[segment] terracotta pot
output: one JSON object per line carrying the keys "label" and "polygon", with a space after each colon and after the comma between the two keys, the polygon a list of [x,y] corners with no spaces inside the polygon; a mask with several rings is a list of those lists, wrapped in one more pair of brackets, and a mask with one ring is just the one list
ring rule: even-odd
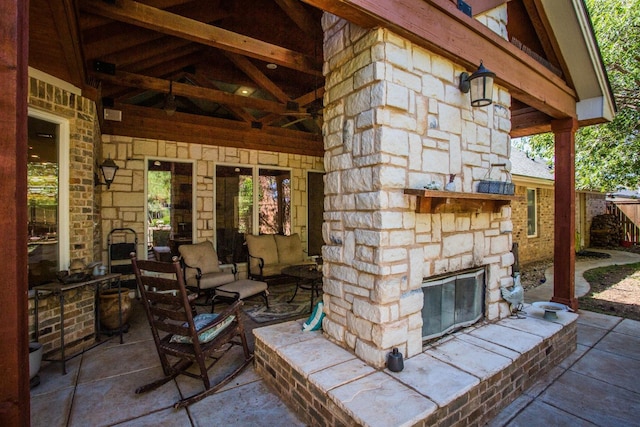
{"label": "terracotta pot", "polygon": [[[118,289],[110,289],[101,292],[100,297],[100,319],[102,327],[108,330],[115,330],[119,328],[119,314]],[[130,316],[132,307],[128,289],[121,289],[122,326],[124,326],[127,322]]]}

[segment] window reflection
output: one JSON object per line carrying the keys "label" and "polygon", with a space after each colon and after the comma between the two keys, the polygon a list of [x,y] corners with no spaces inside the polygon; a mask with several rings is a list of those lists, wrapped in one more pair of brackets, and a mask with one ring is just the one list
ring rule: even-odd
{"label": "window reflection", "polygon": [[[251,167],[216,165],[216,239],[218,256],[224,263],[239,262],[246,262],[247,254],[244,239],[245,234],[255,234],[254,229],[260,234],[291,234],[291,172],[287,170],[261,168],[257,170]],[[254,223],[254,204],[257,200],[258,208],[257,223]],[[257,187],[253,184],[257,178]]]}
{"label": "window reflection", "polygon": [[244,245],[244,235],[253,232],[253,168],[217,165],[216,170],[216,232],[217,252],[220,259],[226,263],[246,261],[246,249]]}
{"label": "window reflection", "polygon": [[58,221],[59,181],[58,139],[58,125],[29,116],[28,121],[29,145],[28,150],[27,177],[28,229],[29,234],[28,253],[28,276],[30,288],[37,285],[56,280],[56,272],[60,270],[59,263]]}
{"label": "window reflection", "polygon": [[192,243],[193,223],[193,164],[189,162],[179,162],[160,160],[148,160],[147,187],[148,241],[152,243],[160,258],[169,261],[173,255],[178,255],[178,248],[181,244]]}

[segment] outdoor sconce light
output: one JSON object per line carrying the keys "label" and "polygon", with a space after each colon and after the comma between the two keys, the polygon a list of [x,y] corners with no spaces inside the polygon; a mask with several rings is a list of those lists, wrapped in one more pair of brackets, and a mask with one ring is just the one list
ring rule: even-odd
{"label": "outdoor sconce light", "polygon": [[490,105],[492,103],[493,85],[495,74],[484,67],[482,61],[476,71],[470,75],[464,71],[460,76],[459,88],[461,92],[466,93],[470,92],[471,105],[474,107],[481,107]]}
{"label": "outdoor sconce light", "polygon": [[99,167],[102,173],[105,183],[101,183],[98,174],[95,175],[95,185],[106,185],[108,190],[114,180],[116,173],[119,167],[110,157],[104,161]]}

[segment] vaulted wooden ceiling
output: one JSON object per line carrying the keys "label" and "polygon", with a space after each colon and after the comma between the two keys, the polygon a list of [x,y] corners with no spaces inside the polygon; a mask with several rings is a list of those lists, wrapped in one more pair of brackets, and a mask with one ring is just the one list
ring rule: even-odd
{"label": "vaulted wooden ceiling", "polygon": [[[99,108],[108,107],[122,112],[122,121],[105,120],[100,114],[102,132],[113,134],[186,141],[319,155],[323,152],[320,128],[323,90],[321,10],[296,0],[30,0],[30,65],[81,88],[84,95],[96,100]],[[510,0],[508,31],[514,43],[564,80],[570,80],[544,17],[540,15],[535,0]],[[514,136],[548,127],[551,117],[514,98],[512,109]],[[469,0],[476,14],[506,0]],[[168,93],[175,97],[176,114],[168,115],[166,111]],[[324,1],[309,1],[319,7],[324,7]]]}

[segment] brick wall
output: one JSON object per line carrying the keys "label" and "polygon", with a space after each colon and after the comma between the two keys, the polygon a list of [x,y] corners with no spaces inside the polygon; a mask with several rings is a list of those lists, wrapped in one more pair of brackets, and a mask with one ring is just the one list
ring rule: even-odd
{"label": "brick wall", "polygon": [[[86,340],[92,339],[95,333],[95,297],[94,286],[73,289],[64,293],[65,343],[65,349],[68,355],[73,350],[74,344],[79,344]],[[58,296],[47,296],[38,301],[39,337],[38,341],[43,345],[43,351],[45,355],[60,349],[60,305]],[[35,340],[34,298],[29,298],[29,331],[30,341]]]}
{"label": "brick wall", "polygon": [[[520,265],[538,261],[552,259],[554,250],[554,192],[552,188],[535,187],[522,185],[516,185],[515,190],[515,194],[521,197],[521,201],[512,203],[513,241],[518,243],[519,249]],[[537,235],[532,237],[527,236],[527,188],[536,188],[537,192],[537,210],[538,214]]]}
{"label": "brick wall", "polygon": [[[60,209],[69,210],[70,260],[81,259],[88,263],[98,259],[101,243],[100,229],[97,225],[100,217],[99,203],[96,193],[100,191],[100,187],[94,187],[94,176],[96,160],[96,153],[100,148],[100,130],[93,101],[58,87],[51,83],[31,76],[29,80],[29,92],[28,103],[30,108],[48,112],[68,120],[70,133],[69,138],[69,206],[60,205]],[[65,342],[70,343],[94,335],[94,290],[81,289],[65,293]],[[45,354],[59,348],[59,316],[60,310],[58,297],[50,296],[40,300],[40,342],[44,344]],[[30,339],[34,339],[34,300],[30,296],[28,303]],[[60,267],[66,269],[69,265]]]}
{"label": "brick wall", "polygon": [[[440,405],[437,410],[421,420],[412,420],[412,425],[423,426],[483,426],[536,381],[571,354],[577,347],[577,326],[575,319],[557,332],[517,357],[506,368],[479,382],[448,403]],[[336,397],[336,393],[322,386],[332,384],[334,388],[343,385],[334,378],[330,381],[322,381],[320,372],[314,372],[311,367],[321,369],[313,364],[295,367],[282,354],[290,355],[285,349],[276,346],[286,344],[288,338],[286,332],[272,341],[264,339],[269,333],[257,336],[255,347],[255,361],[256,371],[262,378],[299,417],[310,426],[335,426],[360,425],[361,415],[352,413]],[[346,370],[340,373],[345,376],[345,382],[358,376]],[[381,399],[378,405],[385,405],[385,400]],[[363,370],[361,376],[367,375]]]}
{"label": "brick wall", "polygon": [[82,259],[88,263],[94,260],[94,249],[100,246],[100,241],[95,239],[99,214],[94,203],[94,192],[100,189],[94,187],[94,179],[95,165],[97,161],[94,157],[94,152],[100,141],[99,129],[97,121],[94,102],[90,100],[59,88],[50,83],[29,77],[29,107],[45,111],[67,119],[70,128],[69,165],[69,205],[70,247],[70,259]]}
{"label": "brick wall", "polygon": [[[555,195],[552,187],[519,184],[516,180],[515,194],[521,197],[521,201],[512,203],[513,241],[518,243],[519,249],[520,264],[525,265],[532,262],[553,259],[554,247],[554,217]],[[606,202],[604,193],[576,192],[576,250],[590,247],[589,234],[591,222],[594,216],[605,213]],[[538,231],[536,236],[531,237],[527,236],[527,214],[526,191],[529,187],[537,190]]]}

